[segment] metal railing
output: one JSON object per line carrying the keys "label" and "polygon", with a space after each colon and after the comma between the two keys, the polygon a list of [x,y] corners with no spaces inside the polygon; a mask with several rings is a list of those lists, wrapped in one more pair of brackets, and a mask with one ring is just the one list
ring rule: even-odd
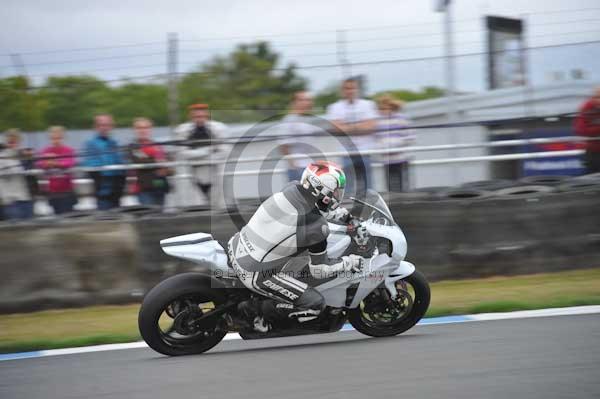
{"label": "metal railing", "polygon": [[[524,139],[501,140],[490,142],[433,145],[423,146],[408,146],[358,151],[335,151],[304,154],[294,154],[268,157],[262,156],[247,157],[236,159],[233,163],[238,164],[269,161],[311,159],[317,157],[324,157],[328,158],[343,157],[358,155],[371,155],[406,154],[430,151],[457,150],[483,148],[491,148],[508,147],[533,144],[542,144],[576,142],[600,141],[598,137],[561,136],[563,137]],[[581,155],[584,150],[567,150],[565,151],[549,151],[522,153],[443,158],[437,159],[407,160],[411,165],[418,165],[492,161],[515,160]],[[176,168],[182,166],[208,166],[225,165],[232,162],[222,156],[212,158],[209,154],[208,159],[198,160],[173,161],[137,164],[122,164],[93,167],[75,167],[67,170],[71,173],[83,173],[122,170],[131,170],[165,168]],[[0,171],[0,176],[21,175],[44,175],[53,172],[43,169],[30,169],[17,171]],[[254,171],[240,171],[226,172],[226,174],[240,174],[249,175],[269,172],[269,170],[258,170]],[[271,169],[271,171],[281,171],[285,169]]]}

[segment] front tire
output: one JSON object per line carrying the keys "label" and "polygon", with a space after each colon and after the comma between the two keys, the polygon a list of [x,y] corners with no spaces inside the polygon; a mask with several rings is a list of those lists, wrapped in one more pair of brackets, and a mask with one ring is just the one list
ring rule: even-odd
{"label": "front tire", "polygon": [[[202,353],[212,348],[220,342],[227,333],[226,324],[222,316],[217,315],[203,320],[196,325],[193,319],[208,313],[226,302],[226,298],[221,291],[211,287],[211,281],[210,277],[195,273],[184,273],[169,278],[160,283],[147,293],[143,301],[138,318],[138,326],[143,339],[154,350],[162,354],[170,356],[176,356]],[[172,325],[163,328],[163,324],[168,324],[172,319]]]}
{"label": "front tire", "polygon": [[[400,284],[398,301],[404,301],[407,303],[396,305],[400,309],[405,309],[404,313],[397,315],[396,309],[390,310],[388,306],[382,304],[387,294],[387,289],[383,287],[369,294],[357,308],[350,310],[348,319],[353,327],[358,331],[366,335],[376,337],[394,336],[402,333],[413,327],[425,314],[429,306],[430,300],[430,289],[427,281],[423,274],[416,270],[411,275],[397,282],[397,289]],[[375,317],[380,314],[387,314],[389,320],[382,321]],[[369,311],[372,309],[380,308],[380,312]],[[409,293],[408,286],[412,287],[412,292]],[[394,317],[389,317],[393,310]]]}

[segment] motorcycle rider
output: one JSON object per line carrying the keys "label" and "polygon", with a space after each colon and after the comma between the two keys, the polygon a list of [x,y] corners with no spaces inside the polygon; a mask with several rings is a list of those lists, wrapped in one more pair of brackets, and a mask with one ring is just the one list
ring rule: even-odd
{"label": "motorcycle rider", "polygon": [[362,271],[363,259],[355,254],[332,259],[327,253],[328,222],[348,223],[351,219],[350,213],[339,205],[343,197],[346,180],[343,170],[333,162],[318,161],[308,165],[304,171],[300,182],[293,182],[267,200],[259,207],[246,226],[230,240],[228,246],[230,261],[240,280],[251,290],[272,299],[262,301],[261,311],[244,310],[247,315],[254,318],[254,330],[265,332],[271,328],[265,317],[268,309],[282,310],[287,316],[301,322],[315,319],[325,306],[323,296],[316,290],[294,276],[289,270],[295,257],[308,250],[310,272],[316,280],[333,277],[342,272],[356,273]]}

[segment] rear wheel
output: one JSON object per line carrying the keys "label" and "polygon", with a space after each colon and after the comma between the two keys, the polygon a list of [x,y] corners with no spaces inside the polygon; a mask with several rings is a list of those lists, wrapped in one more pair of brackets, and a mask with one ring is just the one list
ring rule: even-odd
{"label": "rear wheel", "polygon": [[397,299],[391,299],[389,293],[385,287],[378,288],[366,297],[357,308],[350,310],[349,315],[349,321],[356,330],[366,335],[377,337],[390,336],[401,334],[411,328],[423,317],[429,306],[430,300],[430,290],[428,282],[418,270],[409,276],[396,282],[396,287],[398,294]]}
{"label": "rear wheel", "polygon": [[219,343],[227,333],[227,327],[223,314],[209,315],[225,303],[226,299],[222,292],[210,287],[210,280],[199,276],[198,273],[185,273],[170,278],[162,282],[151,290],[145,297],[139,313],[138,324],[140,332],[145,342],[153,349],[162,354],[173,356],[202,353],[210,349]]}

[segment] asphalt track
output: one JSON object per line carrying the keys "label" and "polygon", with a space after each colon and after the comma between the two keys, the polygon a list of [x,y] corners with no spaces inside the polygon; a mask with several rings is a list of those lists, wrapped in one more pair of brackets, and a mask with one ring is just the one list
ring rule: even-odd
{"label": "asphalt track", "polygon": [[418,326],[401,336],[382,339],[367,338],[353,331],[322,335],[251,341],[232,340],[223,342],[210,352],[202,355],[173,358],[161,356],[149,349],[133,349],[6,361],[0,363],[0,399],[69,398],[211,398],[344,398],[478,398],[600,398],[600,314],[436,325]]}

